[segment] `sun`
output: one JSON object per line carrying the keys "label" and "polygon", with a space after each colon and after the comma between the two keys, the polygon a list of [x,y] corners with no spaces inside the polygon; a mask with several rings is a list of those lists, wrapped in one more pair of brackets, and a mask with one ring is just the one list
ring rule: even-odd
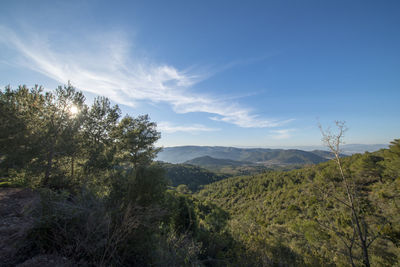
{"label": "sun", "polygon": [[75,115],[79,112],[79,110],[77,106],[73,105],[72,105],[69,110],[70,114],[74,116]]}

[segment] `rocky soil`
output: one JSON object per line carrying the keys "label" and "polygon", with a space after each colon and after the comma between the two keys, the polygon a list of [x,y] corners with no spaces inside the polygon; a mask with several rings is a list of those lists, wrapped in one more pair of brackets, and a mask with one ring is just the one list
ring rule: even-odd
{"label": "rocky soil", "polygon": [[76,266],[69,260],[56,254],[40,254],[29,257],[20,250],[26,242],[26,237],[34,222],[34,220],[31,215],[33,208],[40,203],[40,196],[30,189],[16,188],[0,188],[0,266],[3,267],[13,266],[28,267],[44,267],[61,266],[59,267]]}

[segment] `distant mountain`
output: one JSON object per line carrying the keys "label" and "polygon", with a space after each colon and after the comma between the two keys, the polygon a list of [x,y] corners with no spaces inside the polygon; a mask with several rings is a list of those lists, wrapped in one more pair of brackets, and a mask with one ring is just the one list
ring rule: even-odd
{"label": "distant mountain", "polygon": [[390,146],[387,144],[373,144],[369,145],[361,144],[344,144],[342,147],[342,152],[345,154],[350,155],[358,153],[372,152],[377,151],[381,149],[386,149]]}
{"label": "distant mountain", "polygon": [[[311,150],[313,151],[309,151],[312,153],[319,156],[329,160],[329,159],[333,159],[334,158],[334,154],[332,152],[323,150]],[[347,155],[345,155],[345,154],[341,154],[342,157]]]}
{"label": "distant mountain", "polygon": [[199,146],[180,146],[178,147],[168,147],[163,149],[158,155],[157,160],[173,163],[182,163],[189,160],[200,157],[206,156],[210,156],[214,158],[230,159],[235,160],[239,160],[237,156],[242,149],[235,148],[231,147],[221,147]]}
{"label": "distant mountain", "polygon": [[204,157],[199,157],[185,162],[185,164],[189,164],[194,165],[205,167],[222,166],[241,166],[253,164],[252,162],[237,161],[228,159],[219,159],[208,156],[202,156]]}
{"label": "distant mountain", "polygon": [[[341,152],[346,155],[350,155],[358,153],[370,152],[374,152],[379,150],[388,148],[390,146],[387,144],[345,144],[341,145]],[[297,149],[307,151],[313,151],[317,150],[324,151],[328,151],[329,149],[325,146],[319,145],[321,146],[307,146],[285,147],[282,148],[286,149]]]}
{"label": "distant mountain", "polygon": [[[331,158],[329,152],[323,151],[306,151],[294,149],[277,149],[255,148],[245,148],[200,146],[182,146],[178,147],[168,147],[158,154],[157,160],[173,163],[183,163],[195,159],[199,162],[214,164],[219,164],[223,162],[216,163],[215,159],[224,159],[226,164],[228,159],[232,161],[229,165],[233,165],[242,164],[237,162],[255,163],[264,165],[311,164],[323,162]],[[207,156],[212,158],[201,158]],[[195,164],[199,166],[203,164]]]}

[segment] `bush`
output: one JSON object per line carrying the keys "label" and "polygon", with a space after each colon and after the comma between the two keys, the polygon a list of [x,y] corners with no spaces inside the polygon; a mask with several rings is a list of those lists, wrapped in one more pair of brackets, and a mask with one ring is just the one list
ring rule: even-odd
{"label": "bush", "polygon": [[100,262],[104,255],[109,236],[111,221],[110,215],[106,212],[104,203],[89,193],[84,193],[79,196],[70,196],[68,193],[62,192],[57,193],[47,189],[41,191],[41,205],[37,208],[35,213],[36,221],[34,227],[29,235],[29,239],[33,242],[33,248],[41,252],[54,253],[71,258],[75,258],[75,260],[95,265]]}

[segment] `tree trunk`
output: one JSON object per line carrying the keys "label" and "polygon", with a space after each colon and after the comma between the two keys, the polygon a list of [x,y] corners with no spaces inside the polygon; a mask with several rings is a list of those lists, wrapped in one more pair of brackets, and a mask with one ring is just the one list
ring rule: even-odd
{"label": "tree trunk", "polygon": [[74,156],[72,156],[71,161],[71,179],[73,179],[74,175]]}
{"label": "tree trunk", "polygon": [[353,257],[351,249],[349,249],[349,256],[350,262],[352,267],[355,267],[356,265],[354,263]]}
{"label": "tree trunk", "polygon": [[42,184],[46,186],[47,184],[48,186],[50,176],[51,174],[52,165],[54,154],[54,145],[53,143],[48,154],[47,161],[46,169],[45,174],[45,176],[43,180]]}
{"label": "tree trunk", "polygon": [[363,255],[363,260],[364,266],[369,267],[370,267],[369,257],[368,252],[367,243],[366,245],[366,240],[363,240],[361,244],[362,245]]}
{"label": "tree trunk", "polygon": [[356,226],[359,237],[360,242],[363,253],[363,260],[364,266],[369,267],[370,267],[368,251],[367,240],[367,232],[364,224],[364,227],[365,233],[363,234],[361,227],[359,218],[355,210],[353,202],[352,204],[352,211]]}

